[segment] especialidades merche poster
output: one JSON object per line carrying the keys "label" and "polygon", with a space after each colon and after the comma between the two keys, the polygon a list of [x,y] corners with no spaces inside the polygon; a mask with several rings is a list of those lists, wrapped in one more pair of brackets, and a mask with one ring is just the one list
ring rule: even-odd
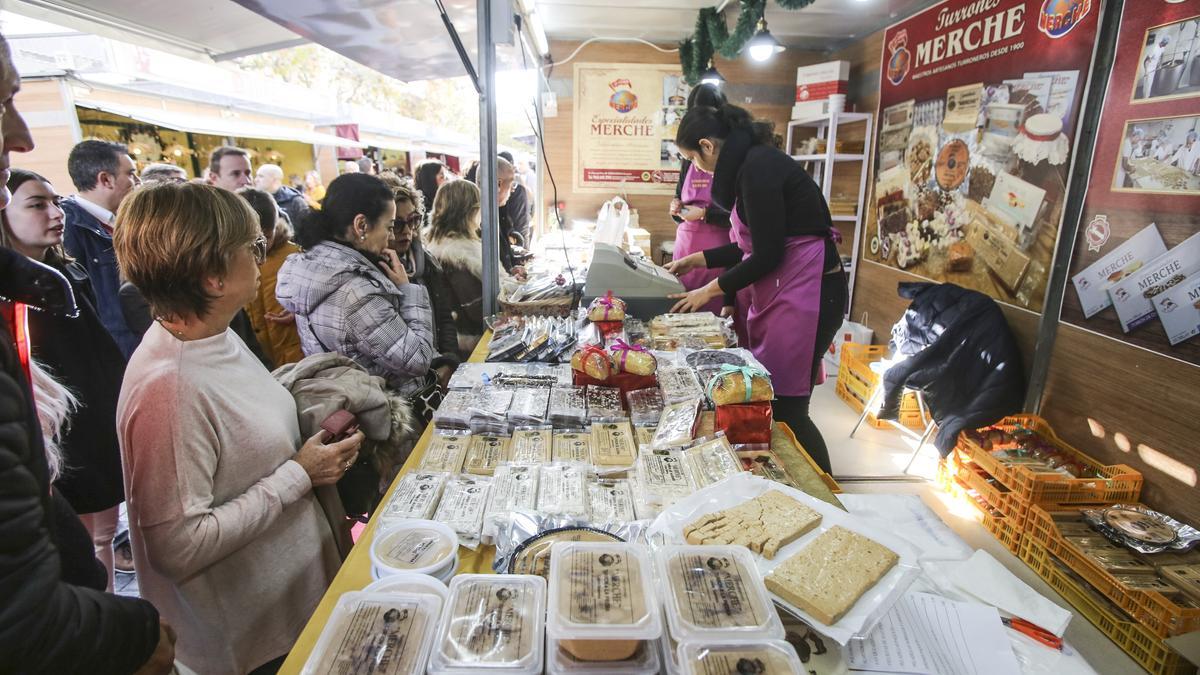
{"label": "especialidades merche poster", "polygon": [[950,282],[982,292],[998,300],[1040,313],[1062,218],[1067,181],[1084,89],[1089,75],[1100,16],[1100,0],[946,0],[886,30],[882,58],[875,199],[876,222],[864,235],[864,259],[938,282]]}
{"label": "especialidades merche poster", "polygon": [[581,63],[574,66],[573,190],[584,193],[673,194],[680,170],[680,163],[674,141],[679,122],[686,111],[686,102],[690,90],[677,65],[619,64],[597,64]]}
{"label": "especialidades merche poster", "polygon": [[1063,322],[1200,366],[1200,215],[1200,1],[1137,0],[1124,5],[1113,64],[1105,95],[1078,236],[1074,245],[1061,318]]}

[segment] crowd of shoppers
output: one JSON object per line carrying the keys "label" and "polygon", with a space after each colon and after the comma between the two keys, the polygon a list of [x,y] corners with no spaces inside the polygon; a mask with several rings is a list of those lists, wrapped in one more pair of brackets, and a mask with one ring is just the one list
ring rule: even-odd
{"label": "crowd of shoppers", "polygon": [[[0,36],[0,97],[4,102],[0,170],[0,598],[0,672],[170,673],[177,663],[199,673],[274,673],[337,572],[352,517],[368,514],[392,476],[386,461],[427,422],[455,368],[483,334],[480,190],[435,159],[419,165],[411,178],[383,170],[369,159],[325,185],[316,171],[284,181],[284,169],[271,163],[255,167],[247,149],[216,147],[200,180],[174,164],[151,164],[139,172],[125,145],[85,139],[65,159],[75,193],[64,199],[44,176],[10,166],[10,154],[30,151],[35,143],[11,100],[21,85],[6,42]],[[298,376],[328,368],[353,368],[385,390],[384,405],[401,414],[365,446],[363,431],[337,441],[318,430],[293,389]],[[528,236],[528,193],[515,184],[513,163],[499,158],[498,185],[505,243],[525,243]],[[113,596],[114,571],[136,567],[140,598]],[[130,549],[132,561],[114,560],[114,537]],[[522,272],[509,248],[501,276]],[[128,512],[128,533],[117,533],[121,504]]]}

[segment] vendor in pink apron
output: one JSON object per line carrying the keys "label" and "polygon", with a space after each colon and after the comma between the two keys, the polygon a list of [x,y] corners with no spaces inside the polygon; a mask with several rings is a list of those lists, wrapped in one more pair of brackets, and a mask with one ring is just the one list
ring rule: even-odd
{"label": "vendor in pink apron", "polygon": [[770,372],[776,395],[773,405],[775,420],[788,424],[806,451],[826,472],[832,472],[825,442],[808,414],[812,388],[825,380],[820,360],[842,322],[847,300],[846,280],[835,244],[836,234],[827,204],[816,183],[794,160],[773,145],[771,126],[753,121],[746,110],[727,104],[719,108],[697,107],[688,112],[678,128],[675,145],[696,167],[713,172],[713,202],[731,207],[731,232],[734,243],[692,254],[670,263],[666,269],[678,275],[705,268],[730,268],[704,286],[681,295],[673,311],[698,311],[714,300],[735,292],[748,306],[745,323],[746,346]]}
{"label": "vendor in pink apron", "polygon": [[[678,225],[673,258],[677,260],[696,252],[725,245],[731,241],[729,211],[713,203],[711,198],[712,174],[693,166],[690,161],[683,159],[675,197],[670,206],[670,214]],[[692,88],[687,100],[687,110],[700,106],[719,107],[727,103],[726,98],[716,85],[702,83]],[[716,278],[723,270],[697,269],[680,276],[680,280],[685,289],[690,291],[702,287]],[[703,310],[729,315],[735,303],[735,296],[731,293],[722,300],[712,300]],[[743,307],[735,324],[740,340],[744,340],[741,327],[745,312]]]}

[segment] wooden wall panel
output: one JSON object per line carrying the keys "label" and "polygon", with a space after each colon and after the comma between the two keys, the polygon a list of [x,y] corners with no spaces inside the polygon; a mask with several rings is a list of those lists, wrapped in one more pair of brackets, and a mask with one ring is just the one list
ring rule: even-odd
{"label": "wooden wall panel", "polygon": [[[603,203],[614,195],[577,193],[572,190],[573,70],[574,63],[651,63],[678,64],[678,54],[661,52],[648,46],[634,43],[594,43],[582,49],[572,61],[556,67],[550,74],[551,87],[557,94],[558,111],[556,116],[544,120],[545,149],[549,167],[557,187],[558,199],[566,203],[565,216],[569,225],[571,219],[593,220]],[[732,102],[746,107],[754,116],[774,121],[782,134],[790,117],[795,81],[795,70],[798,66],[829,59],[820,53],[788,50],[767,64],[752,63],[746,58],[730,61],[717,60],[716,67],[732,86],[732,91],[750,92]],[[664,240],[674,239],[675,223],[667,216],[671,195],[630,194],[626,197],[632,207],[638,210],[640,226],[651,232],[654,249]],[[555,41],[550,44],[553,59],[563,59],[578,47],[578,42]],[[542,193],[547,204],[552,203],[554,193],[548,175],[543,171]],[[755,92],[771,93],[767,104]],[[551,220],[552,209],[547,209],[547,222]],[[662,45],[671,49],[675,45]],[[786,105],[774,101],[787,101]]]}
{"label": "wooden wall panel", "polygon": [[[1145,473],[1143,502],[1200,526],[1200,494],[1197,490],[1197,472],[1200,468],[1200,369],[1060,322],[1041,413],[1066,442],[1106,463],[1125,463]],[[852,314],[857,321],[865,311],[878,343],[887,342],[891,325],[901,317],[908,302],[895,295],[898,281],[918,279],[901,271],[871,263],[861,263],[858,269]],[[852,61],[849,102],[859,110],[875,111],[878,101],[879,66],[883,37],[882,30],[832,56]],[[1001,305],[1019,344],[1027,374],[1036,348],[1039,315]],[[866,231],[874,229],[874,210],[868,209]]]}

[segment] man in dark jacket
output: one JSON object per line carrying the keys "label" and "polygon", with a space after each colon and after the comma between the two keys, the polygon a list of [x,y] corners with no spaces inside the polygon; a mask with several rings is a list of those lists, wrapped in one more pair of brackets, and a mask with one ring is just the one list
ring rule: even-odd
{"label": "man in dark jacket", "polygon": [[93,286],[102,323],[112,336],[126,359],[132,354],[139,341],[125,322],[118,298],[120,279],[112,243],[115,214],[121,202],[139,183],[136,168],[124,145],[96,140],[86,140],[76,145],[68,156],[68,172],[78,192],[61,203],[65,216],[63,248],[85,268]]}
{"label": "man in dark jacket", "polygon": [[281,167],[273,164],[264,164],[257,169],[255,180],[255,187],[273,196],[277,204],[286,215],[293,229],[300,226],[303,219],[310,210],[303,195],[292,188],[283,184],[284,173]]}
{"label": "man in dark jacket", "polygon": [[[169,627],[161,623],[153,606],[139,599],[119,597],[64,583],[59,554],[55,544],[58,521],[50,489],[48,471],[40,427],[33,404],[27,369],[26,305],[61,313],[75,312],[70,286],[60,274],[9,249],[0,249],[0,342],[0,599],[0,672],[42,673],[165,674],[173,668],[174,636]],[[6,41],[0,35],[0,100],[7,102],[0,127],[0,176],[7,184],[10,151],[29,152],[34,145],[24,121],[11,102],[20,85]],[[6,207],[11,196],[5,187],[0,189],[0,208]]]}
{"label": "man in dark jacket", "polygon": [[[529,190],[519,181],[514,180],[508,200],[500,207],[503,214],[500,218],[508,220],[508,235],[517,235],[521,246],[528,249],[530,245],[530,217]],[[515,180],[515,162],[511,153],[503,151],[497,154],[509,163],[514,169],[514,178]]]}
{"label": "man in dark jacket", "polygon": [[883,376],[884,398],[880,419],[897,419],[904,387],[921,390],[939,429],[934,443],[944,457],[955,445],[960,431],[989,425],[1021,410],[1025,386],[1021,356],[1003,313],[994,301],[986,295],[951,284],[900,283],[899,295],[912,301],[904,316],[892,329],[892,348],[895,354],[908,357],[887,370]]}

